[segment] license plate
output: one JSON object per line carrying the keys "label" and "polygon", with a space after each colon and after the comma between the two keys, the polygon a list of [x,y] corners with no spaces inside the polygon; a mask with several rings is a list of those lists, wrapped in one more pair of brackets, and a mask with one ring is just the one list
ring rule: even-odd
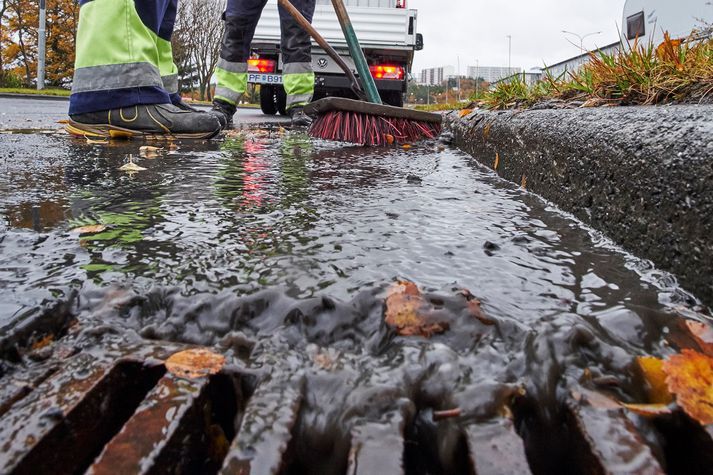
{"label": "license plate", "polygon": [[264,74],[250,73],[248,76],[248,82],[258,84],[282,84],[282,76],[275,74]]}

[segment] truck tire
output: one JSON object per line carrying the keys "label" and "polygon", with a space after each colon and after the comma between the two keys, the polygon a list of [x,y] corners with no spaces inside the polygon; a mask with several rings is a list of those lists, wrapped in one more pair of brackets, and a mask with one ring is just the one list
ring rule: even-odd
{"label": "truck tire", "polygon": [[382,101],[387,105],[398,107],[403,107],[404,103],[404,96],[402,92],[398,91],[383,91],[381,93]]}
{"label": "truck tire", "polygon": [[275,100],[275,88],[272,86],[268,86],[262,85],[260,88],[260,104],[262,112],[267,115],[276,115],[277,111]]}
{"label": "truck tire", "polygon": [[281,115],[286,116],[287,114],[286,107],[286,103],[287,97],[286,92],[283,86],[277,86],[275,96],[275,102],[277,110]]}

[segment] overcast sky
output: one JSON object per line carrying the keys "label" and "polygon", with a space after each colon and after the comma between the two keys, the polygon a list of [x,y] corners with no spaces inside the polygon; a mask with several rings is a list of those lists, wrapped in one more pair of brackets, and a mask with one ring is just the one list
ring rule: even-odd
{"label": "overcast sky", "polygon": [[618,41],[617,29],[621,22],[625,0],[438,0],[410,0],[409,7],[419,10],[418,30],[424,35],[425,47],[423,51],[417,52],[413,70],[416,74],[425,68],[446,65],[457,67],[457,59],[460,55],[461,73],[467,74],[466,68],[478,59],[481,66],[508,66],[508,44],[507,35],[512,35],[512,66],[528,70],[533,67],[541,67],[543,63],[552,64],[577,55],[580,49],[567,42],[568,38],[579,46],[579,38],[560,32],[567,30],[583,35],[600,30],[602,34],[589,37],[585,40],[585,48],[591,49]]}

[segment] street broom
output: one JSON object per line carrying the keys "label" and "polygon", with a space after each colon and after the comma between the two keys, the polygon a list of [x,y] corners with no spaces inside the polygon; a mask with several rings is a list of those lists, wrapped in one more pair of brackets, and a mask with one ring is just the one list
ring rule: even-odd
{"label": "street broom", "polygon": [[316,101],[305,107],[306,114],[316,117],[309,131],[312,137],[371,146],[379,146],[394,143],[400,144],[435,138],[441,133],[442,115],[388,106],[383,104],[345,6],[342,0],[331,0],[338,18],[359,75],[359,80],[341,57],[291,3],[287,0],[277,1],[315,40],[340,67],[350,80],[352,90],[360,100],[330,97]]}

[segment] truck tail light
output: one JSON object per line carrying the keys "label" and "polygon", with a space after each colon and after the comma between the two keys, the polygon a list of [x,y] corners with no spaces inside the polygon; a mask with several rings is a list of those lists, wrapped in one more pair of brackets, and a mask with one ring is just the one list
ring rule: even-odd
{"label": "truck tail light", "polygon": [[407,8],[407,0],[397,0],[396,4],[396,8],[400,8],[404,9]]}
{"label": "truck tail light", "polygon": [[405,76],[405,71],[402,66],[392,65],[373,65],[369,68],[374,79],[395,80],[402,80]]}
{"label": "truck tail light", "polygon": [[277,62],[275,60],[261,59],[248,59],[248,72],[259,73],[274,73],[276,69]]}

